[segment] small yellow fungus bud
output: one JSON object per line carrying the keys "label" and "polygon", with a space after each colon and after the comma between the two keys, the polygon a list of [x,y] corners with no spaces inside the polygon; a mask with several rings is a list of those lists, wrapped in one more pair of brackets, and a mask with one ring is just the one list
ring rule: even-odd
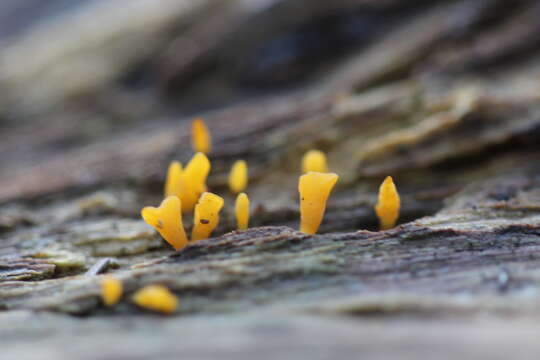
{"label": "small yellow fungus bud", "polygon": [[326,203],[331,191],[339,178],[337,174],[333,173],[309,172],[301,176],[299,180],[300,206],[301,220],[300,231],[310,234],[316,233],[322,221],[326,206]]}
{"label": "small yellow fungus bud", "polygon": [[219,223],[219,214],[224,204],[224,199],[214,193],[204,192],[195,207],[194,218],[194,222],[191,241],[196,241],[208,238],[212,232],[217,226]]}
{"label": "small yellow fungus bud", "polygon": [[325,154],[321,151],[317,150],[310,150],[304,154],[302,161],[302,169],[303,173],[311,172],[320,172],[324,173],[328,172],[327,163]]}
{"label": "small yellow fungus bud", "polygon": [[200,152],[195,154],[189,162],[184,170],[180,187],[180,197],[182,201],[182,211],[189,212],[193,211],[194,207],[202,193],[206,191],[206,180],[211,168],[211,164],[207,157],[202,153]]}
{"label": "small yellow fungus bud", "polygon": [[211,137],[209,132],[202,118],[197,118],[192,121],[192,129],[191,127],[192,135],[192,145],[194,152],[200,152],[206,154],[210,153],[211,147]]}
{"label": "small yellow fungus bud", "polygon": [[149,285],[138,290],[133,296],[133,300],[138,306],[160,312],[167,314],[170,314],[174,312],[178,306],[179,301],[175,295],[170,292],[167,288],[161,285]]}
{"label": "small yellow fungus bud", "polygon": [[103,302],[106,306],[112,306],[116,304],[122,296],[123,288],[121,281],[111,275],[107,275],[102,279],[101,284],[101,295]]}
{"label": "small yellow fungus bud", "polygon": [[387,176],[379,188],[378,202],[375,208],[375,210],[380,222],[380,229],[385,230],[394,227],[399,216],[400,204],[400,198],[395,185],[391,176]]}
{"label": "small yellow fungus bud", "polygon": [[165,187],[165,197],[173,195],[180,197],[181,191],[181,186],[183,182],[182,175],[183,177],[183,172],[181,163],[177,161],[173,161],[169,166],[167,174],[166,182]]}
{"label": "small yellow fungus bud", "polygon": [[182,222],[181,201],[177,196],[170,196],[163,200],[163,201],[158,208],[152,207],[146,207],[142,209],[141,214],[144,221],[155,228],[165,240],[177,250],[181,249],[187,245],[188,241]]}
{"label": "small yellow fungus bud", "polygon": [[250,202],[248,197],[245,193],[241,193],[236,197],[235,207],[235,211],[237,226],[237,230],[244,230],[248,228],[250,213]]}
{"label": "small yellow fungus bud", "polygon": [[229,187],[231,191],[236,194],[244,191],[247,185],[248,179],[248,170],[246,162],[243,160],[237,160],[233,165],[230,172],[229,177]]}

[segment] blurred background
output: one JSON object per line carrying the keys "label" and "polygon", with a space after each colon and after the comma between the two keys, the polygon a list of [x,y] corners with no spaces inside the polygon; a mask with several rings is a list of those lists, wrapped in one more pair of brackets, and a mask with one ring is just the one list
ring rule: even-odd
{"label": "blurred background", "polygon": [[230,165],[239,158],[247,159],[250,172],[250,193],[259,211],[260,224],[282,224],[296,226],[297,205],[296,188],[301,156],[311,148],[326,151],[331,169],[341,177],[324,231],[375,229],[377,225],[372,209],[378,185],[386,175],[394,176],[405,199],[401,221],[409,221],[441,210],[444,200],[473,181],[506,171],[528,161],[515,160],[535,150],[538,138],[538,98],[540,26],[536,20],[540,12],[538,1],[462,0],[430,1],[376,0],[226,0],[77,0],[8,0],[0,4],[0,184],[0,202],[48,201],[58,196],[80,196],[100,190],[127,191],[132,202],[119,201],[130,216],[137,217],[140,206],[160,200],[165,170],[171,160],[187,161],[192,155],[188,128],[194,116],[204,116],[213,138],[211,189],[224,191]]}
{"label": "blurred background", "polygon": [[[27,344],[44,338],[44,354],[55,360],[63,350],[85,359],[111,359],[126,351],[141,358],[174,358],[185,350],[198,355],[209,346],[208,359],[226,349],[231,359],[241,348],[246,359],[260,358],[263,349],[291,358],[332,358],[336,351],[348,358],[382,349],[388,356],[408,350],[403,359],[419,359],[418,354],[454,358],[463,354],[507,358],[536,344],[540,274],[538,267],[540,96],[540,1],[533,0],[1,0],[0,5],[0,311],[0,337],[20,360],[37,352]],[[227,235],[175,254],[140,218],[140,208],[161,202],[166,169],[173,159],[186,163],[193,154],[190,137],[191,119],[202,116],[212,135],[210,189],[226,198],[217,237],[234,229],[233,196],[227,189],[227,175],[233,162],[242,158],[248,162],[250,178],[247,191],[252,202],[252,227],[263,225],[289,226],[253,230],[245,235]],[[298,179],[302,155],[312,148],[326,152],[330,169],[340,175],[320,231],[326,235],[307,238],[291,229],[298,229]],[[181,309],[169,320],[150,316],[129,302],[128,296],[143,285],[165,283],[181,300]],[[373,209],[379,185],[388,174],[394,178],[402,199],[400,227],[385,233],[356,232],[379,229]],[[127,295],[115,308],[105,309],[99,299],[99,276],[83,275],[102,262],[123,281]],[[486,319],[485,312],[501,315]]]}

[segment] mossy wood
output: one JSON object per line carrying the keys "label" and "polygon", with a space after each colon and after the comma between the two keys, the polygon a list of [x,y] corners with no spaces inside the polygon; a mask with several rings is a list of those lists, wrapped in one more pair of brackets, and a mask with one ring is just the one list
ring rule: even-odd
{"label": "mossy wood", "polygon": [[[226,359],[281,358],[286,359],[355,357],[417,359],[426,353],[438,358],[524,358],[540,351],[536,337],[540,324],[540,92],[538,2],[524,0],[510,6],[505,0],[418,1],[332,0],[268,1],[268,8],[250,7],[246,1],[181,1],[137,2],[121,0],[73,5],[79,26],[70,26],[73,13],[29,23],[24,33],[13,30],[10,47],[0,49],[2,99],[0,105],[0,328],[0,358],[24,359],[39,353],[42,358],[110,359],[121,353],[126,358],[218,358]],[[201,115],[212,136],[208,190],[223,197],[226,203],[213,236],[176,252],[140,218],[140,209],[163,201],[165,173],[173,159],[186,164],[193,154],[190,137],[191,119]],[[317,235],[300,234],[297,185],[303,156],[310,149],[324,150],[329,170],[340,175]],[[235,197],[227,188],[230,166],[241,158],[249,164],[250,229],[236,232]],[[374,208],[380,183],[390,174],[402,198],[398,226],[380,233]],[[162,283],[179,298],[179,308],[170,316],[158,316],[133,304],[132,296],[140,287]],[[107,307],[100,301],[102,273],[112,274],[123,283],[123,296],[115,306]],[[327,44],[324,50],[294,41],[307,36]],[[275,63],[275,51],[285,51],[288,60]],[[192,215],[183,214],[187,233],[191,233]],[[95,18],[110,20],[96,29]],[[39,45],[39,57],[27,54]],[[86,80],[63,82],[60,78]]]}

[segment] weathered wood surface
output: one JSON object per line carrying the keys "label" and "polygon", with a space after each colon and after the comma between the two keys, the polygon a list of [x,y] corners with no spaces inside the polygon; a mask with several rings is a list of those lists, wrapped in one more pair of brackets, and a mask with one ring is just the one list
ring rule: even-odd
{"label": "weathered wood surface", "polygon": [[[323,1],[116,1],[112,3],[93,0],[82,6],[74,5],[53,19],[36,21],[23,33],[18,22],[0,38],[0,85],[3,95],[0,107],[0,354],[16,359],[72,357],[81,359],[220,358],[250,359],[421,358],[537,359],[540,350],[536,340],[540,325],[540,87],[538,3],[524,0],[512,5],[498,0],[421,2],[353,0]],[[214,137],[210,188],[226,197],[226,209],[216,236],[175,253],[139,218],[140,207],[159,203],[165,169],[171,159],[187,160],[191,156],[188,121],[193,114],[204,115]],[[331,199],[320,235],[299,234],[296,186],[302,153],[313,146],[327,151],[331,168],[340,174],[340,182]],[[253,227],[246,232],[233,232],[232,199],[225,189],[226,174],[234,159],[246,158],[250,168]],[[373,209],[377,187],[384,175],[393,175],[402,195],[403,208],[399,227],[379,233]],[[138,287],[156,283],[166,284],[182,301],[178,312],[167,318],[146,313],[133,305],[129,298]],[[99,299],[99,272],[112,273],[124,282],[126,295],[116,307],[106,310]],[[93,27],[94,19],[104,19],[100,29]],[[73,33],[63,30],[78,23]]]}

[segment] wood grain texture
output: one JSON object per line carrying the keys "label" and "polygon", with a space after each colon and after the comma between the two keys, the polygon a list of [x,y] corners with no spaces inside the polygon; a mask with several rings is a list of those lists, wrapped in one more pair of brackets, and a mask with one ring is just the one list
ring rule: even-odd
{"label": "wood grain texture", "polygon": [[[24,36],[14,36],[16,24],[0,38],[13,44],[0,48],[0,87],[7,89],[0,105],[0,354],[12,358],[140,359],[185,357],[196,359],[312,359],[361,358],[522,359],[537,358],[540,352],[536,339],[540,314],[540,76],[536,2],[523,0],[512,6],[501,0],[421,1],[321,0],[200,2],[159,1],[159,6],[140,1],[128,6],[123,1],[113,6],[92,2],[30,25]],[[171,159],[186,162],[191,156],[188,121],[195,115],[203,115],[214,139],[208,188],[224,197],[225,207],[215,237],[192,244],[177,254],[141,219],[140,208],[161,202],[165,172]],[[340,175],[318,235],[297,232],[299,220],[297,186],[302,154],[313,147],[326,152],[330,170]],[[247,160],[251,180],[247,189],[252,205],[251,229],[234,232],[234,196],[227,192],[227,173],[237,159]],[[380,183],[388,174],[393,177],[403,201],[397,228],[379,232],[373,208]],[[135,307],[130,298],[137,289],[150,284],[163,284],[180,298],[180,309],[168,318]],[[125,292],[117,307],[105,308],[99,298],[102,273],[112,274],[122,281]],[[132,47],[122,40],[142,31],[149,47]],[[69,34],[54,31],[74,21],[74,13],[83,25]],[[47,49],[28,66],[16,57]],[[96,18],[112,21],[94,32],[85,27]],[[78,33],[95,35],[93,43],[70,42]],[[184,216],[186,231],[191,231],[192,216]],[[43,42],[58,37],[54,47]],[[67,77],[81,82],[56,82]],[[154,15],[143,20],[140,12]]]}

